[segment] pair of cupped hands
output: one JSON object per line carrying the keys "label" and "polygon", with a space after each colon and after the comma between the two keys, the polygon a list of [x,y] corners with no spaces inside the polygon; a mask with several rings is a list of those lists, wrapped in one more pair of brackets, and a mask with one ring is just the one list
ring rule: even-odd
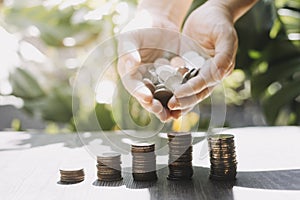
{"label": "pair of cupped hands", "polygon": [[[118,66],[118,71],[124,86],[129,93],[148,111],[155,114],[160,120],[164,122],[172,119],[176,119],[193,109],[197,104],[210,95],[213,89],[222,79],[230,74],[234,67],[237,48],[237,35],[234,27],[234,23],[230,11],[222,7],[211,5],[207,2],[192,12],[186,20],[181,31],[183,36],[178,38],[182,24],[176,22],[162,12],[155,12],[144,10],[139,10],[134,18],[123,30],[119,38],[118,49],[119,53]],[[175,89],[174,94],[169,101],[166,109],[158,100],[153,98],[153,94],[144,84],[142,80],[143,75],[138,67],[145,63],[150,63],[162,56],[162,50],[172,51],[179,54],[184,51],[188,51],[191,46],[189,46],[189,41],[197,46],[200,46],[211,59],[211,64],[201,69],[199,75],[191,79],[186,83]]]}

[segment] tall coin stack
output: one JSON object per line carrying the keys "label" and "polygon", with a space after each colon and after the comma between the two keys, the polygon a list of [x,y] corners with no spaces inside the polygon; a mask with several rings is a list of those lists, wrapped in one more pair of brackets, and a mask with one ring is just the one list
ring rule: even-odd
{"label": "tall coin stack", "polygon": [[169,174],[167,178],[170,180],[185,180],[189,179],[193,176],[192,157],[192,137],[190,132],[177,132],[179,133],[173,132],[175,133],[168,133],[169,157]]}
{"label": "tall coin stack", "polygon": [[60,181],[61,183],[65,183],[69,184],[78,183],[84,180],[84,173],[83,169],[73,170],[68,170],[60,169],[60,176],[61,174]]}
{"label": "tall coin stack", "polygon": [[97,165],[96,165],[98,170],[97,172],[98,180],[101,181],[118,181],[122,180],[121,169],[121,154],[114,152],[107,152],[109,153],[104,153],[98,156],[97,157]]}
{"label": "tall coin stack", "polygon": [[151,143],[139,143],[135,144],[131,144],[131,152],[133,157],[132,164],[132,175],[135,181],[153,181],[157,180],[156,167],[156,156],[154,150],[155,152],[155,144]]}
{"label": "tall coin stack", "polygon": [[234,136],[229,134],[219,134],[208,137],[208,141],[210,154],[211,169],[210,167],[210,178],[214,180],[235,180],[237,167],[237,162],[236,158],[234,140]]}

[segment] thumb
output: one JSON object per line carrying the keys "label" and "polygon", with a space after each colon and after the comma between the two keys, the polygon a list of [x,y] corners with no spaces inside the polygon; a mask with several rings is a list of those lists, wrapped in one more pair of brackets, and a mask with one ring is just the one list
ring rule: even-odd
{"label": "thumb", "polygon": [[137,70],[141,63],[141,60],[140,55],[138,51],[135,50],[131,52],[126,54],[119,57],[118,64],[118,70],[121,76],[127,75],[130,74],[130,75],[135,74]]}

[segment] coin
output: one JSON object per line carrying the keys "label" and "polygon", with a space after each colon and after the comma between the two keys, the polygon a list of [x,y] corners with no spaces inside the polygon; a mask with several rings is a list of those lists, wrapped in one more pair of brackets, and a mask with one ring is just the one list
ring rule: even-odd
{"label": "coin", "polygon": [[151,92],[153,94],[155,90],[155,86],[150,79],[146,78],[145,79],[144,77],[143,82],[145,85]]}
{"label": "coin", "polygon": [[156,68],[156,73],[158,76],[162,81],[166,81],[169,77],[174,75],[176,74],[176,70],[172,67],[169,65],[163,65]]}
{"label": "coin", "polygon": [[234,136],[229,134],[218,134],[216,135],[212,135],[208,137],[210,160],[211,165],[210,170],[210,179],[217,180],[234,180],[236,176],[237,162],[236,158],[234,140]]}
{"label": "coin", "polygon": [[60,171],[60,180],[62,183],[66,183],[70,184],[82,182],[84,179],[84,173],[83,169],[72,170],[68,169],[62,169],[58,170]]}
{"label": "coin", "polygon": [[186,83],[189,79],[190,77],[190,71],[186,72],[183,76],[182,84]]}
{"label": "coin", "polygon": [[96,164],[97,170],[97,176],[99,181],[117,181],[122,180],[121,167],[121,154],[116,152],[106,152],[97,156],[97,166]]}
{"label": "coin", "polygon": [[209,136],[208,140],[233,140],[234,136],[230,134],[218,134],[210,136]]}
{"label": "coin", "polygon": [[168,135],[169,155],[169,160],[168,164],[169,170],[168,180],[182,180],[189,179],[193,176],[192,159],[192,137],[190,132],[171,132],[166,135]]}
{"label": "coin", "polygon": [[191,70],[189,79],[193,78],[199,74],[200,69],[197,69],[193,68],[195,69]]}
{"label": "coin", "polygon": [[196,56],[190,59],[189,61],[192,65],[198,69],[202,68],[203,64],[204,64],[205,60],[203,57],[198,55],[199,56]]}
{"label": "coin", "polygon": [[170,62],[170,65],[176,68],[183,67],[185,66],[185,61],[181,58],[182,57],[176,56],[172,58]]}
{"label": "coin", "polygon": [[194,58],[199,56],[199,54],[197,52],[193,51],[189,51],[185,52],[182,56],[187,62],[190,62],[190,60],[194,59]]}
{"label": "coin", "polygon": [[170,63],[168,59],[164,58],[159,58],[154,61],[154,66],[157,67],[161,66],[162,65],[169,65]]}
{"label": "coin", "polygon": [[163,106],[166,107],[167,107],[168,102],[173,95],[173,94],[170,90],[162,88],[157,90],[154,93],[154,98],[160,101]]}
{"label": "coin", "polygon": [[177,72],[181,74],[182,77],[187,71],[188,73],[189,69],[186,67],[179,67],[178,69],[177,67]]}
{"label": "coin", "polygon": [[143,173],[132,173],[132,175],[135,181],[153,181],[157,180],[157,176],[156,172],[147,172]]}
{"label": "coin", "polygon": [[173,75],[175,76],[170,76],[165,82],[164,84],[166,88],[173,92],[176,91],[174,90],[180,86],[182,81],[182,77],[178,75]]}
{"label": "coin", "polygon": [[153,143],[143,142],[139,142],[131,145],[132,161],[132,175],[135,181],[153,181],[157,179],[156,170],[156,156],[154,150],[155,152],[155,144]]}

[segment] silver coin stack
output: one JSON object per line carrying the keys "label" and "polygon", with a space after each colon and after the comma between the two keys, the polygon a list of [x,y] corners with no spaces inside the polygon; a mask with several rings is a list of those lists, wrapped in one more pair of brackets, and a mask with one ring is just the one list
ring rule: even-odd
{"label": "silver coin stack", "polygon": [[192,157],[192,137],[190,132],[175,132],[171,133],[168,133],[169,157],[169,174],[167,178],[170,180],[185,180],[189,179],[193,176]]}
{"label": "silver coin stack", "polygon": [[135,143],[137,144],[132,144],[131,148],[131,152],[133,157],[132,164],[132,175],[135,181],[153,181],[157,180],[156,167],[156,156],[154,150],[155,152],[155,144],[153,143]]}
{"label": "silver coin stack", "polygon": [[182,57],[175,56],[170,59],[164,58],[160,58],[156,59],[154,63],[141,65],[139,68],[140,73],[143,75],[143,82],[149,89],[152,93],[155,99],[160,101],[164,107],[167,107],[168,101],[173,95],[174,90],[184,83],[198,75],[205,62],[205,58],[201,56],[196,52],[192,51],[184,53]]}
{"label": "silver coin stack", "polygon": [[98,170],[97,172],[98,180],[101,181],[119,181],[123,179],[121,173],[121,154],[114,152],[107,152],[97,156],[97,164],[96,166]]}

